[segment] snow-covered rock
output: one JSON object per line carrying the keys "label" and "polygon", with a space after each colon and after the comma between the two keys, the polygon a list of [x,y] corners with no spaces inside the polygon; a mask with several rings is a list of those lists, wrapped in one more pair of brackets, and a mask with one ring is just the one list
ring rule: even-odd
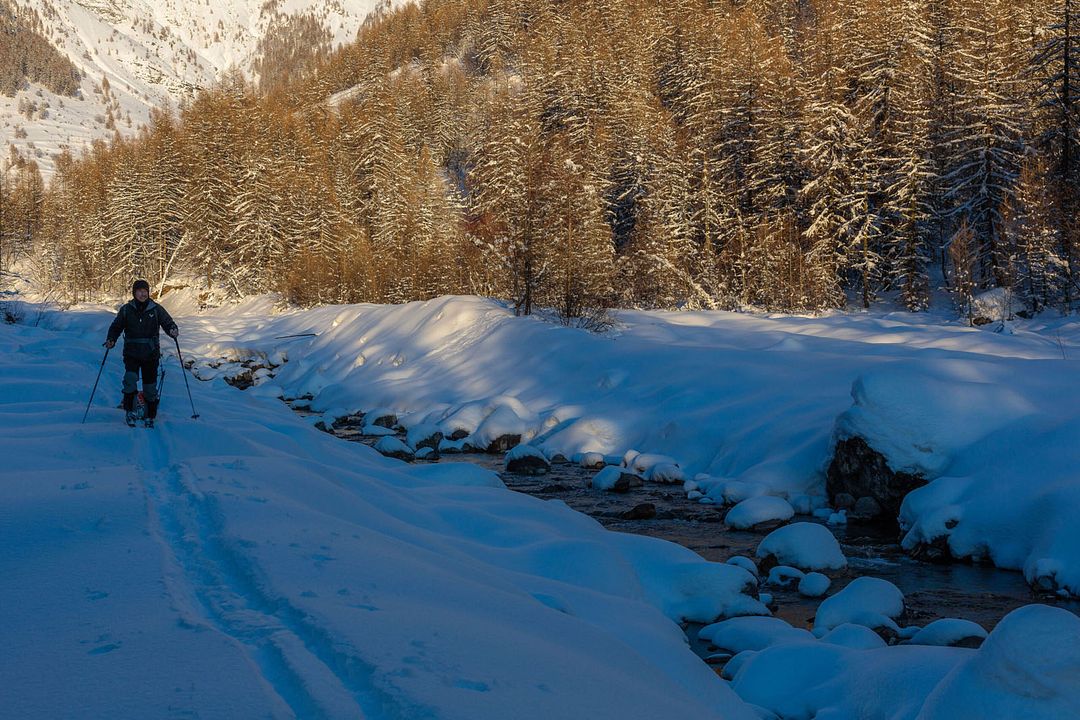
{"label": "snow-covered rock", "polygon": [[841,624],[848,623],[862,625],[874,630],[884,628],[898,635],[900,629],[894,621],[904,613],[904,597],[902,592],[892,583],[882,579],[864,576],[855,579],[840,591],[822,602],[818,608],[814,623],[814,632],[819,638]]}
{"label": "snow-covered rock", "polygon": [[768,586],[788,587],[792,582],[799,583],[806,575],[800,570],[796,568],[782,565],[778,565],[770,569],[768,576],[764,584]]}
{"label": "snow-covered rock", "polygon": [[798,522],[780,528],[767,535],[758,546],[755,556],[760,560],[771,559],[771,564],[790,565],[805,571],[838,570],[846,567],[847,562],[836,539],[828,529],[816,523]]}
{"label": "snow-covered rock", "polygon": [[535,429],[538,424],[538,416],[530,411],[517,399],[510,397],[499,397],[497,401],[497,407],[483,420],[469,439],[472,445],[489,453],[502,453],[522,442],[528,442],[535,434]]}
{"label": "snow-covered rock", "polygon": [[618,492],[626,492],[631,488],[643,485],[643,480],[636,475],[626,472],[623,467],[611,465],[604,468],[590,478],[590,484],[592,488],[600,490]]}
{"label": "snow-covered rock", "polygon": [[505,465],[507,472],[518,474],[531,475],[545,474],[551,470],[551,464],[540,449],[527,444],[519,444],[507,452],[505,458]]}
{"label": "snow-covered rock", "polygon": [[725,562],[729,564],[736,565],[745,569],[756,577],[759,575],[758,568],[755,562],[750,558],[740,555],[736,555],[727,559]]}
{"label": "snow-covered rock", "polygon": [[766,523],[787,521],[794,516],[794,510],[789,502],[779,497],[763,495],[746,499],[733,507],[727,514],[724,521],[727,526],[734,529],[749,529],[755,526]]}
{"label": "snow-covered rock", "polygon": [[651,466],[647,472],[646,478],[652,482],[664,484],[674,484],[684,482],[685,476],[682,470],[677,464],[665,462],[660,462]]}
{"label": "snow-covered rock", "polygon": [[437,451],[443,438],[442,432],[438,425],[431,423],[421,423],[410,427],[409,428],[406,435],[406,443],[411,447],[418,451],[422,448],[430,448]]}
{"label": "snow-covered rock", "polygon": [[988,635],[987,631],[978,624],[968,620],[953,618],[942,618],[932,622],[914,634],[907,642],[917,645],[956,646],[977,647]]}
{"label": "snow-covered rock", "polygon": [[581,453],[578,463],[581,467],[588,469],[602,469],[605,465],[605,458],[601,453],[591,452]]}
{"label": "snow-covered rock", "polygon": [[801,596],[814,598],[823,596],[828,590],[831,584],[831,578],[821,573],[811,572],[804,575],[800,580],[798,586],[798,591]]}
{"label": "snow-covered rock", "polygon": [[415,451],[405,443],[396,437],[392,436],[383,437],[373,446],[375,450],[383,455],[408,462],[415,458]]}
{"label": "snow-covered rock", "polygon": [[842,623],[821,637],[821,642],[828,643],[854,649],[873,649],[886,647],[886,642],[881,636],[866,626],[849,623]]}
{"label": "snow-covered rock", "polygon": [[708,641],[711,645],[737,654],[746,650],[759,650],[778,644],[794,642],[815,642],[814,637],[809,631],[795,628],[785,621],[774,617],[749,616],[732,618],[701,628],[698,633],[699,639]]}

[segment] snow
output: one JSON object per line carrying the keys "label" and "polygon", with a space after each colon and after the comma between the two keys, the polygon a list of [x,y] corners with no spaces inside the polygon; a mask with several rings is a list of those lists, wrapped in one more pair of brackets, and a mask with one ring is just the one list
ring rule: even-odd
{"label": "snow", "polygon": [[810,572],[803,576],[798,585],[799,594],[805,597],[822,597],[827,591],[831,584],[830,578],[823,574],[815,572]]}
{"label": "snow", "polygon": [[760,650],[777,644],[804,641],[811,642],[815,639],[809,631],[794,628],[782,619],[770,617],[737,617],[703,627],[698,632],[699,639],[707,641],[713,646],[737,654],[746,650]]}
{"label": "snow", "polygon": [[[660,541],[611,533],[578,512],[499,488],[491,473],[448,466],[413,468],[315,430],[281,404],[215,383],[191,383],[199,421],[173,411],[186,400],[181,382],[165,384],[161,423],[155,431],[124,427],[116,407],[121,368],[111,355],[86,424],[78,424],[101,356],[99,342],[109,314],[92,312],[66,316],[67,331],[0,325],[0,452],[3,456],[0,563],[5,582],[3,645],[20,660],[0,665],[6,715],[25,717],[85,716],[158,717],[168,714],[247,717],[396,715],[459,718],[536,717],[620,716],[650,718],[673,712],[698,717],[754,717],[688,648],[677,621],[710,622],[728,613],[765,612],[752,596],[753,579],[740,567],[706,562],[689,550]],[[198,323],[181,318],[183,337]]]}
{"label": "snow", "polygon": [[759,575],[758,569],[756,563],[751,559],[747,557],[739,555],[735,555],[727,559],[726,563],[736,565],[745,569],[755,577]]}
{"label": "snow", "polygon": [[626,473],[625,469],[618,466],[606,466],[594,475],[591,479],[591,487],[598,490],[613,490],[620,479]]}
{"label": "snow", "polygon": [[899,628],[894,621],[904,612],[904,595],[894,584],[882,579],[871,577],[858,577],[836,594],[824,600],[817,609],[814,625],[814,633],[820,637],[840,625],[847,623],[862,625],[872,629],[887,627],[899,633]]}
{"label": "snow", "polygon": [[[120,359],[111,354],[86,425],[79,424],[102,354],[100,343],[113,310],[97,306],[41,314],[38,326],[0,326],[0,571],[5,580],[3,645],[16,662],[0,663],[6,713],[14,717],[194,715],[224,717],[390,716],[448,718],[554,717],[757,717],[748,702],[784,717],[930,718],[978,716],[979,708],[1003,708],[992,717],[1076,717],[1076,616],[1034,605],[1002,620],[979,650],[909,644],[886,646],[868,627],[898,617],[899,590],[857,579],[817,608],[818,639],[766,616],[750,559],[714,564],[670,543],[611,532],[563,505],[508,492],[494,474],[465,464],[404,464],[317,430],[271,395],[311,397],[312,410],[338,416],[389,408],[410,428],[426,422],[471,433],[470,443],[513,429],[541,453],[635,463],[643,452],[678,466],[710,503],[786,497],[799,512],[823,508],[823,474],[840,430],[858,428],[900,459],[918,459],[931,484],[909,496],[902,512],[909,546],[948,534],[949,547],[1025,572],[1051,589],[1079,588],[1080,544],[1076,527],[1080,374],[1073,357],[1080,357],[1080,323],[1069,319],[1018,322],[1011,336],[945,323],[930,316],[856,314],[801,318],[744,314],[618,312],[617,330],[603,337],[518,316],[497,301],[450,297],[400,306],[359,305],[273,313],[266,298],[202,313],[177,311],[168,296],[161,300],[180,322],[184,352],[201,368],[224,357],[288,359],[254,391],[239,392],[218,379],[190,384],[201,418],[192,421],[173,356],[157,430],[127,429],[119,420]],[[846,564],[833,536],[820,523],[793,523],[765,537],[756,554],[803,570],[837,570]],[[759,650],[737,653],[719,678],[690,651],[678,623],[715,623],[746,632],[759,619],[771,626]]]}
{"label": "snow", "polygon": [[956,709],[961,707],[966,718],[1038,718],[1044,720],[1080,718],[1080,619],[1064,610],[1038,605],[1021,607],[1007,615],[989,635],[978,651],[939,684],[926,701],[917,720],[943,720],[956,717]]}
{"label": "snow", "polygon": [[734,529],[748,529],[760,523],[775,521],[787,521],[795,515],[791,504],[782,498],[771,496],[759,496],[744,500],[730,510],[726,516],[724,521],[726,525]]}
{"label": "snow", "polygon": [[773,556],[780,564],[793,566],[804,571],[837,570],[846,567],[847,562],[835,537],[824,527],[818,524],[805,522],[798,522],[780,528],[767,535],[758,546],[756,555],[759,559]]}
{"label": "snow", "polygon": [[527,444],[519,444],[508,451],[505,455],[505,459],[507,462],[528,457],[533,457],[541,459],[547,462],[547,459],[543,452],[532,446]]}
{"label": "snow", "polygon": [[786,587],[794,581],[797,585],[806,575],[799,569],[783,565],[779,565],[772,568],[769,572],[765,585],[770,586],[777,586]]}
{"label": "snow", "polygon": [[969,638],[984,638],[988,636],[986,630],[976,623],[968,620],[953,618],[942,618],[932,622],[914,634],[909,640],[910,644],[948,646]]}
{"label": "snow", "polygon": [[851,623],[842,623],[831,630],[820,638],[822,642],[855,649],[873,649],[887,646],[883,638],[872,630],[864,626]]}

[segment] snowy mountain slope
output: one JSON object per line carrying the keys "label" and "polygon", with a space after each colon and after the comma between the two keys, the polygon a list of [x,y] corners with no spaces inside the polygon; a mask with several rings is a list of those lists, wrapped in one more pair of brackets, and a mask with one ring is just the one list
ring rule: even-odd
{"label": "snowy mountain slope", "polygon": [[264,36],[275,14],[311,13],[324,24],[335,46],[351,41],[367,16],[382,0],[232,0],[228,2],[164,0],[18,0],[22,7],[34,9],[42,20],[46,37],[84,72],[80,97],[60,97],[33,83],[13,98],[0,95],[0,141],[5,152],[9,142],[28,156],[36,158],[46,175],[53,169],[53,154],[67,147],[76,152],[93,139],[110,137],[114,129],[128,135],[148,120],[151,108],[175,105],[211,84],[232,66],[251,77],[260,39]]}

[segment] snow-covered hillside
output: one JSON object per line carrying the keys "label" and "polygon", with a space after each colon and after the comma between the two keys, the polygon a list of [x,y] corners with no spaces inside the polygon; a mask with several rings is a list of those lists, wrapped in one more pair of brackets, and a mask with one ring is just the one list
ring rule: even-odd
{"label": "snow-covered hillside", "polygon": [[353,39],[367,15],[380,4],[380,0],[231,0],[224,2],[173,0],[17,0],[20,6],[37,10],[48,39],[84,73],[80,97],[61,97],[34,83],[13,98],[0,95],[0,146],[14,145],[26,156],[35,158],[47,175],[53,167],[53,154],[66,147],[76,152],[94,139],[112,136],[113,130],[107,126],[111,112],[116,130],[123,134],[132,133],[148,119],[151,108],[177,104],[213,82],[232,66],[251,76],[258,46],[275,14],[312,13],[331,33],[335,47]]}

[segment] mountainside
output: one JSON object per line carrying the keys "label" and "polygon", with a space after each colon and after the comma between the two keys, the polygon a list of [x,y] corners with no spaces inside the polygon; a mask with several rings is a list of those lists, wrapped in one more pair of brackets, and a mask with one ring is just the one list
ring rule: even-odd
{"label": "mountainside", "polygon": [[251,79],[264,79],[302,64],[298,50],[311,57],[352,40],[368,14],[384,3],[379,0],[231,0],[227,2],[171,0],[9,0],[23,26],[36,26],[36,35],[69,59],[83,75],[74,95],[59,95],[30,77],[13,96],[0,94],[0,138],[5,159],[12,144],[27,157],[36,159],[45,175],[51,174],[57,153],[68,147],[75,153],[94,139],[108,137],[115,131],[129,135],[148,119],[151,108],[182,102],[235,67]]}

